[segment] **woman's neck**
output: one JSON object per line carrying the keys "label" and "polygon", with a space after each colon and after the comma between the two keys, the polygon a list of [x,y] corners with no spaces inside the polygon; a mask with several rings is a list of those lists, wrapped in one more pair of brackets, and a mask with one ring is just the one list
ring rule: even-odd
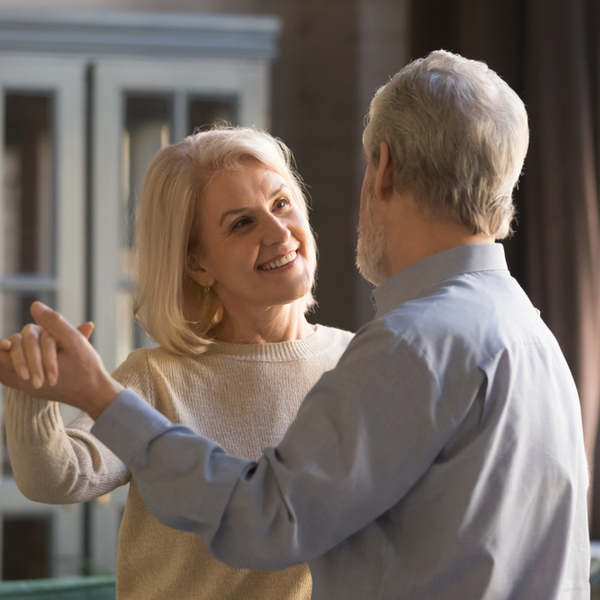
{"label": "woman's neck", "polygon": [[307,322],[304,316],[302,304],[297,301],[292,304],[277,306],[240,313],[225,312],[223,319],[213,330],[213,334],[216,339],[224,342],[245,344],[254,343],[270,343],[299,340],[309,336],[314,332],[314,327]]}

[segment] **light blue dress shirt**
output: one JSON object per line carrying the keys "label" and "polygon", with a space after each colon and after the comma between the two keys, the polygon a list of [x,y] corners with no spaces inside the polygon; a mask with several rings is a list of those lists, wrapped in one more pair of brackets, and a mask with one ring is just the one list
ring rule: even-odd
{"label": "light blue dress shirt", "polygon": [[575,385],[557,342],[506,267],[502,245],[495,243],[459,247],[427,257],[398,273],[375,290],[377,317],[359,331],[334,370],[324,374],[302,404],[298,416],[277,448],[267,448],[259,463],[226,455],[219,446],[181,426],[173,425],[127,389],[99,417],[92,431],[128,465],[150,511],[166,525],[199,533],[214,556],[233,566],[273,570],[309,560],[315,600],[589,600],[589,548],[586,503],[587,477],[579,402]]}

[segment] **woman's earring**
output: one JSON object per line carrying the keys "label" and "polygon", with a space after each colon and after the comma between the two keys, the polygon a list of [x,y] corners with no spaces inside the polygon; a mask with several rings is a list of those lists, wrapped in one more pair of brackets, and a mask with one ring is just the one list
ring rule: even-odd
{"label": "woman's earring", "polygon": [[211,288],[211,286],[204,286],[204,290],[207,295],[210,294]]}

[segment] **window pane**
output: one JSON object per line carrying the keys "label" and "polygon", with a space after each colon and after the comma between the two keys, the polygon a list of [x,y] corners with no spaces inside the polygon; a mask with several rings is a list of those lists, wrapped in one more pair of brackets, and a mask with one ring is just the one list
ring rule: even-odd
{"label": "window pane", "polygon": [[238,121],[237,99],[234,97],[214,98],[204,97],[193,97],[189,100],[188,111],[188,131],[190,135],[195,131],[209,129],[214,122],[220,120],[225,121],[233,125],[237,125]]}
{"label": "window pane", "polygon": [[134,276],[132,251],[135,232],[135,211],[143,180],[154,155],[163,147],[170,143],[173,101],[172,96],[156,95],[142,95],[137,93],[127,95],[125,99],[125,118],[122,153],[123,159],[123,190],[120,219],[122,224],[121,247],[121,292],[119,300],[119,330],[122,336],[119,341],[118,360],[122,361],[132,349],[144,344],[144,336],[134,324],[132,315],[133,297],[133,280]]}
{"label": "window pane", "polygon": [[170,140],[172,105],[172,97],[148,96],[141,96],[137,94],[128,94],[126,98],[125,122],[123,144],[123,199],[121,216],[123,225],[122,232],[123,253],[121,262],[122,268],[122,275],[129,276],[131,272],[131,263],[129,253],[133,243],[134,234],[136,201],[141,189],[142,183],[149,165],[157,151],[169,144]]}
{"label": "window pane", "polygon": [[[52,94],[29,93],[22,91],[5,94],[5,137],[3,151],[3,181],[4,201],[1,207],[4,226],[0,243],[4,243],[4,261],[0,275],[2,279],[2,299],[0,315],[0,327],[3,335],[8,335],[21,330],[24,325],[33,321],[28,308],[34,300],[41,300],[51,306],[55,305],[55,197],[54,141],[53,122],[54,103]],[[3,427],[1,475],[6,476],[11,474]]]}
{"label": "window pane", "polygon": [[50,561],[51,531],[51,516],[35,517],[31,516],[25,517],[17,517],[5,516],[3,520],[3,555],[2,575],[4,580],[19,580],[45,578],[51,575]]}
{"label": "window pane", "polygon": [[[13,472],[12,468],[8,454],[6,434],[6,427],[3,421],[2,423],[2,454],[1,452],[2,460],[2,476],[12,476]],[[2,395],[4,395],[4,389],[2,389]]]}
{"label": "window pane", "polygon": [[35,301],[40,301],[53,308],[55,307],[55,293],[50,291],[49,292],[27,293],[29,292],[17,293],[5,293],[3,300],[3,331],[9,335],[18,332],[28,323],[33,322],[30,312],[30,306]]}
{"label": "window pane", "polygon": [[[8,293],[3,295],[3,314],[1,315],[3,327],[2,331],[8,335],[20,331],[25,325],[33,320],[30,313],[30,307],[33,302],[37,300],[41,301],[51,307],[55,307],[55,292],[41,292],[39,293]],[[0,473],[1,476],[8,476],[12,475],[12,470],[6,445],[5,430],[4,424],[2,422],[2,447],[0,455],[2,458],[2,463]]]}
{"label": "window pane", "polygon": [[51,95],[33,95],[7,92],[5,110],[4,185],[4,227],[5,263],[3,267],[4,274],[30,273],[48,275],[54,274],[54,151],[54,144],[52,126],[53,100]]}

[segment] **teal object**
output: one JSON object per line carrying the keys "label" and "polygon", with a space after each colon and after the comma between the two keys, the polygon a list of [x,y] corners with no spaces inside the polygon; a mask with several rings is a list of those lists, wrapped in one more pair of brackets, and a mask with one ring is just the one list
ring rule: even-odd
{"label": "teal object", "polygon": [[45,579],[0,582],[0,599],[6,600],[10,599],[21,600],[116,600],[115,575],[110,576],[99,576],[75,578],[67,578]]}

